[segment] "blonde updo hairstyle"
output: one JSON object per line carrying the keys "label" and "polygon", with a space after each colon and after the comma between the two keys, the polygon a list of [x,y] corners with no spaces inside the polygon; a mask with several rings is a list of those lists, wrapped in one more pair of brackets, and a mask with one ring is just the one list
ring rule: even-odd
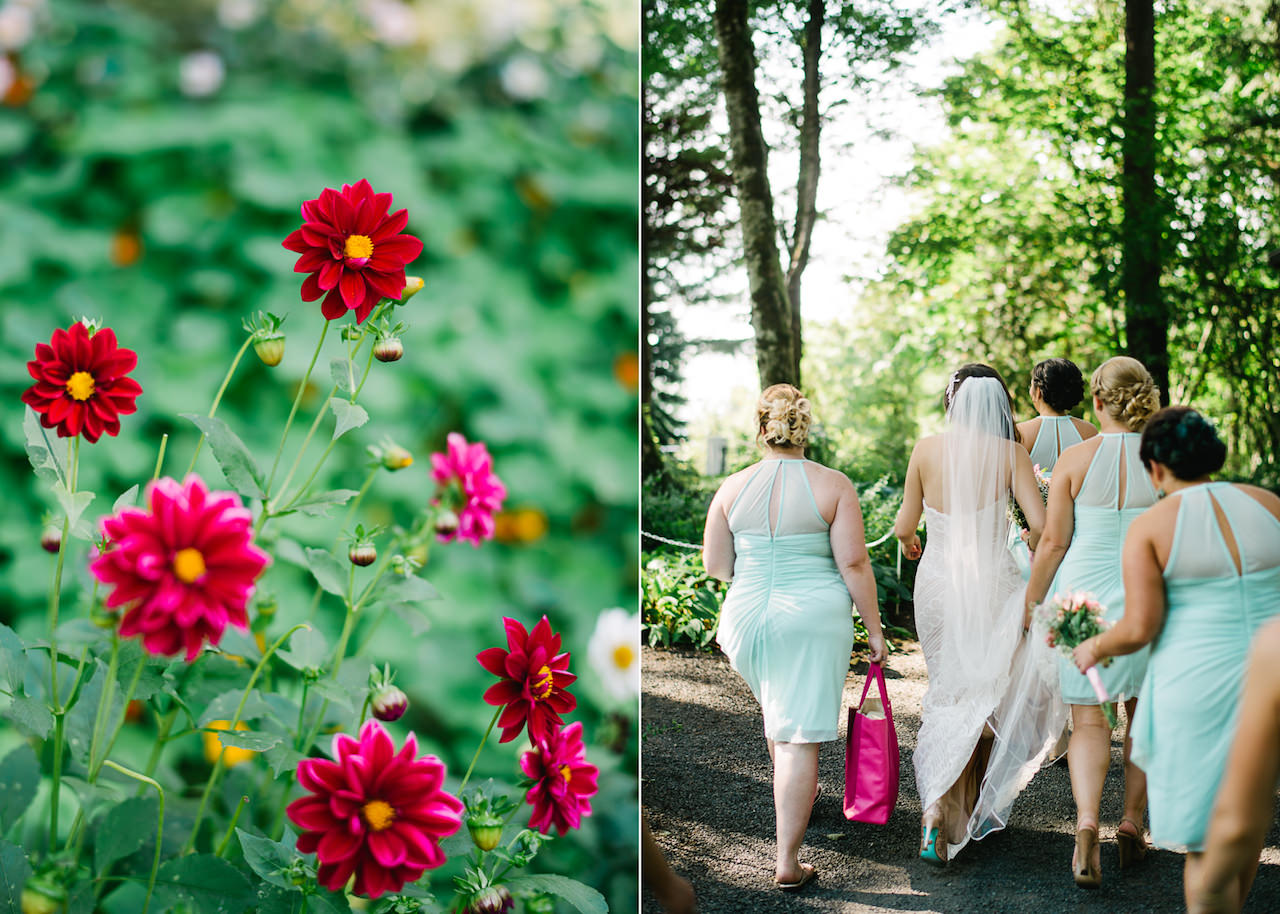
{"label": "blonde updo hairstyle", "polygon": [[811,418],[811,402],[800,391],[790,384],[775,384],[762,391],[757,404],[757,441],[773,447],[806,447]]}
{"label": "blonde updo hairstyle", "polygon": [[1093,374],[1091,380],[1091,393],[1098,400],[1111,418],[1120,423],[1132,432],[1141,432],[1149,419],[1160,407],[1160,392],[1149,372],[1138,360],[1125,356],[1117,356],[1103,363]]}

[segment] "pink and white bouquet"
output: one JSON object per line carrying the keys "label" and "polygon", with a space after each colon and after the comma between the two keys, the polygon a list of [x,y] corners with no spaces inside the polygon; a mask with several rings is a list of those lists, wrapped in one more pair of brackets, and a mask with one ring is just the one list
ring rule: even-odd
{"label": "pink and white bouquet", "polygon": [[[1076,591],[1057,595],[1041,604],[1037,610],[1037,618],[1046,630],[1046,643],[1060,652],[1070,660],[1074,649],[1086,640],[1107,630],[1112,625],[1105,619],[1106,609],[1092,593]],[[1098,699],[1109,725],[1114,726],[1117,721],[1095,665],[1084,672]],[[1102,662],[1104,666],[1110,663],[1110,658]]]}

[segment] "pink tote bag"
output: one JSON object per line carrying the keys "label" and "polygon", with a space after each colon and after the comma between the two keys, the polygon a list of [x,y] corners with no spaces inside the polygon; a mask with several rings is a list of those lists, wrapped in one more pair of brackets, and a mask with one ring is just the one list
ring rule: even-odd
{"label": "pink tote bag", "polygon": [[[869,668],[859,706],[848,710],[844,806],[844,814],[849,820],[882,825],[887,823],[896,803],[899,787],[899,748],[882,669],[879,663],[872,663]],[[868,697],[868,691],[874,677],[880,695]]]}

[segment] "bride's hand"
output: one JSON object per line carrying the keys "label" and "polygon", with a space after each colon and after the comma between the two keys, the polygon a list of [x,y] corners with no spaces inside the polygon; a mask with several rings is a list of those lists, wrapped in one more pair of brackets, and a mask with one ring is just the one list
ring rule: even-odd
{"label": "bride's hand", "polygon": [[922,548],[918,534],[913,533],[910,539],[902,542],[901,544],[903,552],[906,558],[913,561],[919,559],[922,553]]}
{"label": "bride's hand", "polygon": [[870,651],[869,660],[874,663],[882,663],[887,657],[887,650],[883,635],[872,635],[868,637],[868,642]]}

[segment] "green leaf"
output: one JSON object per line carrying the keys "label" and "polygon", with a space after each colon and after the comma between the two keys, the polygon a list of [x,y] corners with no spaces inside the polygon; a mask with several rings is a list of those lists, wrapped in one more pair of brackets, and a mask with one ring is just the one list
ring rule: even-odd
{"label": "green leaf", "polygon": [[24,411],[23,427],[26,444],[26,452],[30,463],[38,478],[51,483],[61,483],[64,477],[62,467],[54,453],[52,442],[47,432],[41,425],[34,411],[28,407]]}
{"label": "green leaf", "polygon": [[353,497],[359,494],[357,490],[347,489],[336,489],[315,494],[292,504],[287,512],[282,513],[300,512],[309,516],[326,516],[332,507],[346,504]]}
{"label": "green leaf", "polygon": [[212,855],[196,855],[172,859],[161,866],[157,877],[156,896],[163,896],[162,904],[169,906],[183,902],[194,905],[199,914],[240,914],[254,901],[254,893],[246,877],[232,865]]}
{"label": "green leaf", "polygon": [[550,894],[559,897],[585,914],[608,914],[608,906],[603,896],[595,889],[582,883],[564,876],[552,874],[533,874],[514,877],[506,882],[508,887],[512,892],[519,891]]}
{"label": "green leaf", "polygon": [[282,843],[250,834],[237,827],[236,833],[241,845],[247,863],[254,873],[270,884],[280,887],[292,892],[301,891],[300,887],[296,886],[283,874],[300,856],[296,850]]}
{"label": "green leaf", "polygon": [[262,752],[275,746],[283,740],[283,734],[246,730],[221,730],[216,732],[216,736],[224,746],[231,746],[257,752]]}
{"label": "green leaf", "polygon": [[300,670],[319,670],[323,668],[329,652],[327,641],[322,633],[315,629],[305,628],[297,631],[290,637],[288,649],[277,650],[276,656],[295,669]]}
{"label": "green leaf", "polygon": [[180,416],[189,420],[205,434],[211,449],[229,485],[238,493],[247,498],[265,499],[263,475],[245,444],[222,420],[196,414],[185,413]]}
{"label": "green leaf", "polygon": [[354,709],[353,697],[349,691],[342,686],[330,680],[326,679],[313,683],[310,689],[314,693],[349,711]]}
{"label": "green leaf", "polygon": [[24,742],[10,752],[0,763],[0,832],[5,832],[20,818],[34,800],[40,781],[40,766],[34,750]]}
{"label": "green leaf", "polygon": [[333,595],[345,598],[347,594],[347,572],[340,561],[326,550],[308,547],[305,551],[308,566],[316,580],[323,590]]}
{"label": "green leaf", "polygon": [[306,756],[293,748],[292,744],[282,738],[282,741],[264,752],[263,755],[276,778],[287,772],[292,775],[298,764]]}
{"label": "green leaf", "polygon": [[393,604],[406,604],[413,605],[428,601],[439,600],[440,593],[425,579],[413,574],[405,575],[389,575],[384,577],[384,583],[375,596],[376,600]]}
{"label": "green leaf", "polygon": [[15,695],[22,690],[27,662],[24,644],[12,629],[0,622],[0,682],[4,683],[6,691]]}
{"label": "green leaf", "polygon": [[155,658],[144,650],[138,641],[132,639],[121,642],[118,664],[117,681],[122,684],[122,689],[133,680],[134,675],[138,673],[138,664],[143,665],[132,699],[139,701],[145,701],[165,688],[164,673],[169,661]]}
{"label": "green leaf", "polygon": [[[203,727],[215,720],[232,721],[243,694],[243,689],[233,689],[219,695],[208,704],[198,720],[198,724]],[[270,708],[255,688],[250,694],[241,713],[241,722],[269,714]]]}
{"label": "green leaf", "polygon": [[137,498],[139,490],[139,484],[134,484],[117,498],[113,504],[111,513],[115,514],[127,507],[135,507],[137,504]]}
{"label": "green leaf", "polygon": [[335,358],[330,361],[330,375],[333,382],[341,393],[350,395],[352,390],[350,383],[354,369],[349,369],[349,360],[345,358]]}
{"label": "green leaf", "polygon": [[351,909],[345,894],[332,892],[323,889],[309,897],[307,908],[308,914],[348,914]]}
{"label": "green leaf", "polygon": [[22,911],[21,900],[21,892],[32,871],[22,849],[0,839],[0,911],[13,914],[18,914]]}
{"label": "green leaf", "polygon": [[109,809],[93,830],[95,836],[94,861],[96,871],[101,875],[115,862],[139,850],[151,838],[155,836],[157,819],[157,799],[149,795],[141,797],[132,797]]}
{"label": "green leaf", "polygon": [[95,493],[87,491],[79,491],[72,494],[60,481],[53,484],[53,492],[73,528],[79,523],[81,516],[95,497]]}
{"label": "green leaf", "polygon": [[369,419],[368,413],[359,405],[340,398],[336,397],[330,399],[329,404],[336,417],[336,422],[332,440],[336,440],[350,430],[363,426]]}
{"label": "green leaf", "polygon": [[392,612],[405,623],[414,639],[420,637],[428,632],[431,627],[431,620],[424,614],[420,608],[406,604],[395,604],[390,607]]}
{"label": "green leaf", "polygon": [[22,734],[40,739],[46,739],[53,728],[53,716],[43,699],[20,696],[14,696],[10,705],[3,711],[3,716],[10,720]]}

